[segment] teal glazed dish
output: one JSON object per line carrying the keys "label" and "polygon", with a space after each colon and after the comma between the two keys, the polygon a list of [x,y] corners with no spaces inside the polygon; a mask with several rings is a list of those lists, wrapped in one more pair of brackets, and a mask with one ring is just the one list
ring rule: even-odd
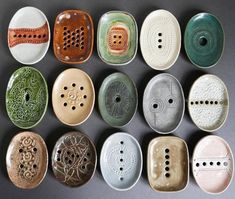
{"label": "teal glazed dish", "polygon": [[213,15],[208,13],[199,13],[190,19],[186,27],[184,37],[184,44],[186,53],[191,62],[195,65],[202,68],[208,68],[214,66],[218,62],[222,55],[224,47],[224,32],[221,24],[217,18]]}
{"label": "teal glazed dish", "polygon": [[136,111],[138,102],[138,96],[136,87],[133,81],[126,75],[122,73],[118,72],[112,74],[105,78],[100,88],[98,96],[98,102],[100,113],[105,122],[106,122],[111,126],[116,127],[120,127],[125,125],[130,122]]}
{"label": "teal glazed dish", "polygon": [[137,24],[133,16],[127,12],[117,11],[111,11],[106,13],[100,18],[98,26],[97,37],[97,49],[99,57],[106,63],[110,65],[125,65],[132,61],[136,54],[138,46],[138,31]]}
{"label": "teal glazed dish", "polygon": [[40,122],[44,115],[46,111],[48,103],[48,91],[47,84],[44,78],[40,72],[34,68],[30,67],[22,67],[15,71],[10,78],[7,88],[6,93],[6,108],[8,115],[10,119],[14,124],[20,128],[27,129],[31,128],[35,126]]}

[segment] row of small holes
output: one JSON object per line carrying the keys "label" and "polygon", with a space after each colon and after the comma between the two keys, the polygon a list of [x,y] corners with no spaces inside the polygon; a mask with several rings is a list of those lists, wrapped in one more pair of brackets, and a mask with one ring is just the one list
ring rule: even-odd
{"label": "row of small holes", "polygon": [[[122,141],[120,141],[120,144],[123,145],[125,143]],[[120,180],[123,181],[125,179],[122,177],[120,177]],[[123,171],[123,169],[124,168],[120,167],[120,171]],[[123,159],[121,157],[120,162],[123,162]],[[123,151],[121,149],[120,153],[123,154]]]}
{"label": "row of small holes", "polygon": [[[162,47],[162,45],[159,44],[158,47],[160,50]],[[158,36],[161,37],[162,35],[162,33],[158,33]],[[162,39],[158,39],[158,42],[161,43],[162,41]]]}
{"label": "row of small holes", "polygon": [[167,172],[166,174],[165,172],[165,177],[168,177],[166,178],[170,177],[170,173],[168,173],[168,171],[171,169],[166,165],[169,165],[169,160],[168,159],[170,158],[169,155],[166,154],[169,154],[170,151],[167,147],[165,150],[166,155],[165,156],[166,161],[165,162],[166,168],[165,166],[165,171],[167,171]]}
{"label": "row of small holes", "polygon": [[209,105],[208,104],[214,105],[213,104],[217,105],[218,103],[218,101],[209,101],[207,99],[204,103],[204,101],[197,101],[193,102],[192,100],[191,105],[192,105],[196,104],[194,105],[203,104]]}
{"label": "row of small holes", "polygon": [[[219,166],[221,165],[221,162],[217,161],[219,162],[216,162],[216,165]],[[205,166],[208,164],[205,162],[203,162],[202,165]],[[212,162],[210,162],[209,165],[212,166],[215,164]],[[224,162],[223,165],[226,166],[229,164],[226,162]],[[196,163],[196,167],[199,167],[200,165],[200,163]]]}
{"label": "row of small holes", "polygon": [[43,38],[47,37],[46,36],[46,34],[40,35],[28,35],[24,34],[24,35],[19,34],[17,35],[12,36],[14,37],[18,37],[19,38],[23,37],[26,38],[26,37],[30,38],[34,37],[32,38],[38,38],[36,37],[40,38],[42,37]]}

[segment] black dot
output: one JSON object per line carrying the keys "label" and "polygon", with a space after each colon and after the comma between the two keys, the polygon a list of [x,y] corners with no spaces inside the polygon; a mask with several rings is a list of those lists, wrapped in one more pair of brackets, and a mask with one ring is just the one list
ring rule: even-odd
{"label": "black dot", "polygon": [[33,148],[33,151],[36,152],[37,152],[37,148]]}
{"label": "black dot", "polygon": [[164,150],[166,151],[164,152],[169,153],[169,149],[168,148]]}
{"label": "black dot", "polygon": [[211,106],[213,103],[213,101],[210,101]]}
{"label": "black dot", "polygon": [[33,168],[37,168],[37,165],[35,164],[34,163]]}
{"label": "black dot", "polygon": [[67,27],[64,27],[64,30],[67,30]]}
{"label": "black dot", "polygon": [[195,102],[191,102],[191,105],[195,104],[193,103]]}
{"label": "black dot", "polygon": [[200,104],[203,104],[203,101],[200,101]]}
{"label": "black dot", "polygon": [[81,86],[80,89],[81,90],[83,90],[85,88]]}
{"label": "black dot", "polygon": [[80,106],[83,107],[84,105],[85,104],[81,103]]}
{"label": "black dot", "polygon": [[64,98],[64,94],[61,94],[61,98]]}
{"label": "black dot", "polygon": [[173,103],[173,99],[169,99],[168,101],[171,105]]}
{"label": "black dot", "polygon": [[75,156],[76,155],[72,154],[71,157],[74,158]]}
{"label": "black dot", "polygon": [[169,165],[170,162],[169,161],[165,161],[165,164],[168,165]]}
{"label": "black dot", "polygon": [[41,38],[41,35],[38,35],[38,38]]}
{"label": "black dot", "polygon": [[34,35],[32,36],[35,38],[38,36]]}
{"label": "black dot", "polygon": [[83,98],[86,99],[87,97],[88,96],[84,95]]}
{"label": "black dot", "polygon": [[166,154],[165,159],[169,159],[169,155],[167,155]]}
{"label": "black dot", "polygon": [[123,154],[123,151],[121,149],[120,153]]}
{"label": "black dot", "polygon": [[124,168],[120,167],[120,171],[123,171],[123,169]]}
{"label": "black dot", "polygon": [[165,171],[169,171],[169,167],[165,167]]}
{"label": "black dot", "polygon": [[79,154],[77,154],[76,157],[79,158]]}
{"label": "black dot", "polygon": [[205,101],[205,104],[209,104],[209,101]]}
{"label": "black dot", "polygon": [[87,156],[90,156],[90,153],[87,153]]}
{"label": "black dot", "polygon": [[196,163],[196,167],[199,167],[201,165],[198,163]]}
{"label": "black dot", "polygon": [[120,180],[123,181],[123,177],[120,177]]}
{"label": "black dot", "polygon": [[12,37],[16,37],[16,35],[15,35]]}
{"label": "black dot", "polygon": [[218,101],[215,101],[216,106],[218,103]]}
{"label": "black dot", "polygon": [[64,103],[64,106],[67,106],[67,103]]}
{"label": "black dot", "polygon": [[159,39],[158,42],[161,43],[162,41],[162,39]]}
{"label": "black dot", "polygon": [[22,36],[23,35],[19,34],[18,37],[21,38]]}
{"label": "black dot", "polygon": [[26,35],[24,33],[23,37],[26,38]]}
{"label": "black dot", "polygon": [[84,27],[81,27],[82,32],[84,29]]}
{"label": "black dot", "polygon": [[57,158],[57,161],[60,161],[60,158]]}
{"label": "black dot", "polygon": [[158,104],[153,104],[153,108],[155,109],[158,108]]}
{"label": "black dot", "polygon": [[201,46],[205,46],[207,43],[207,39],[203,37],[199,39],[199,43]]}
{"label": "black dot", "polygon": [[213,164],[213,162],[210,162],[211,167]]}
{"label": "black dot", "polygon": [[169,175],[171,174],[167,173],[166,172],[165,177],[169,178],[171,176]]}
{"label": "black dot", "polygon": [[120,162],[123,162],[123,159],[120,159]]}
{"label": "black dot", "polygon": [[203,162],[203,166],[206,166],[206,162]]}
{"label": "black dot", "polygon": [[123,140],[122,142],[121,140],[120,144],[124,144]]}
{"label": "black dot", "polygon": [[84,159],[85,163],[87,160],[85,157]]}
{"label": "black dot", "polygon": [[20,166],[20,168],[23,168],[24,167],[21,163]]}
{"label": "black dot", "polygon": [[22,153],[23,151],[23,149],[19,149],[19,152]]}
{"label": "black dot", "polygon": [[221,163],[219,162],[217,162],[217,164],[219,167]]}
{"label": "black dot", "polygon": [[65,85],[64,90],[67,90],[67,87]]}
{"label": "black dot", "polygon": [[162,36],[162,33],[158,33],[158,36]]}
{"label": "black dot", "polygon": [[28,38],[31,38],[32,36],[33,35],[28,35]]}
{"label": "black dot", "polygon": [[75,110],[77,108],[74,106],[72,106],[72,110]]}
{"label": "black dot", "polygon": [[162,47],[162,45],[158,45],[158,48],[161,49]]}
{"label": "black dot", "polygon": [[70,159],[68,163],[71,164],[72,164],[72,161]]}
{"label": "black dot", "polygon": [[85,169],[85,166],[82,166],[82,169]]}
{"label": "black dot", "polygon": [[59,155],[61,152],[61,150],[56,151],[58,152]]}
{"label": "black dot", "polygon": [[196,101],[195,104],[198,105],[198,101]]}

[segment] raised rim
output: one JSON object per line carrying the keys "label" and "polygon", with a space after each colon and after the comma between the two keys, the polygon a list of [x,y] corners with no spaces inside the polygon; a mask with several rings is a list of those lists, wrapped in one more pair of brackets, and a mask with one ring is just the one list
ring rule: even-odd
{"label": "raised rim", "polygon": [[199,13],[190,18],[190,19],[187,23],[185,30],[186,30],[188,26],[191,21],[192,20],[200,15],[206,14],[211,16],[215,18],[217,20],[221,27],[221,29],[223,33],[223,45],[220,57],[219,58],[215,63],[209,66],[204,67],[199,65],[190,58],[187,48],[185,47],[186,43],[185,32],[184,33],[184,48],[187,56],[191,63],[199,68],[204,69],[208,69],[216,65],[220,61],[224,51],[225,45],[225,34],[221,21],[214,15],[210,13],[204,12],[200,12],[202,13]]}
{"label": "raised rim", "polygon": [[51,34],[49,22],[46,16],[42,11],[35,7],[31,6],[26,6],[24,7],[23,7],[17,10],[13,16],[12,17],[10,22],[8,26],[8,30],[9,28],[9,27],[12,22],[12,20],[19,11],[21,11],[26,8],[29,8],[37,10],[44,18],[48,25],[48,40],[47,44],[48,43],[44,52],[41,57],[32,62],[23,62],[16,58],[12,53],[9,46],[9,39],[7,34],[8,46],[9,50],[11,53],[11,54],[14,58],[14,59],[23,64],[28,65],[32,65],[37,63],[42,60],[45,56],[49,48],[51,39]]}
{"label": "raised rim", "polygon": [[[28,66],[24,66],[14,71],[10,77],[8,81],[7,88],[5,94],[5,104],[7,105],[5,105],[8,116],[13,124],[18,127],[24,129],[29,129],[34,127],[38,125],[41,121],[45,115],[46,111],[47,111],[48,105],[49,96],[47,83],[44,77],[40,71],[35,68]],[[24,127],[21,126],[17,124],[13,121],[9,115],[9,112],[7,106],[8,108],[7,103],[7,94],[8,90],[9,82],[14,74],[20,70],[24,69],[22,68],[30,68],[28,69],[33,70],[37,72],[41,77],[44,83],[44,85],[46,89],[46,102],[43,113],[42,114],[39,120],[34,124],[30,126]]]}
{"label": "raised rim", "polygon": [[[121,66],[126,65],[133,61],[136,56],[138,48],[138,28],[137,23],[134,17],[129,12],[114,10],[113,11],[109,11],[103,14],[100,18],[98,23],[97,32],[97,52],[100,59],[105,63],[109,65],[118,66],[118,65]],[[133,21],[135,25],[136,39],[136,46],[135,51],[132,58],[129,60],[125,62],[121,63],[113,63],[108,61],[103,58],[100,52],[99,45],[99,38],[98,40],[100,29],[101,23],[101,19],[106,15],[111,14],[113,13],[120,13],[128,15]]]}
{"label": "raised rim", "polygon": [[[139,143],[136,138],[129,134],[125,132],[117,132],[115,133],[114,133],[107,138],[106,139],[102,146],[101,152],[100,155],[100,167],[102,175],[105,181],[109,186],[115,190],[120,191],[127,191],[134,187],[137,183],[138,182],[140,177],[142,173],[143,167],[143,157],[141,148],[139,144]],[[111,185],[104,176],[103,173],[104,173],[102,169],[102,154],[104,154],[104,147],[107,143],[113,136],[117,135],[118,134],[123,136],[127,136],[129,137],[135,142],[137,147],[138,147],[140,154],[140,163],[141,161],[140,169],[138,177],[137,177],[135,182],[130,186],[124,189],[118,188]]]}
{"label": "raised rim", "polygon": [[[140,35],[140,47],[142,56],[148,66],[150,66],[152,69],[161,71],[166,70],[170,68],[174,65],[178,58],[180,53],[181,47],[181,40],[182,42],[181,33],[181,29],[178,21],[176,17],[170,12],[166,10],[162,9],[158,9],[158,10],[153,11],[148,14],[144,20],[144,22],[142,23]],[[142,38],[144,37],[143,34],[143,26],[147,23],[145,22],[149,19],[148,18],[152,17],[152,15],[156,15],[156,12],[160,12],[159,11],[167,13],[173,20],[174,18],[174,20],[178,26],[180,38],[178,38],[179,40],[179,45],[177,51],[177,55],[172,63],[168,66],[162,69],[160,68],[153,67],[153,66],[148,64],[148,62],[147,62],[145,57],[143,55],[142,44],[143,46]]]}
{"label": "raised rim", "polygon": [[144,115],[145,120],[150,128],[156,132],[160,134],[169,134],[177,130],[182,122],[185,112],[185,98],[183,89],[181,84],[177,78],[172,75],[168,73],[161,73],[154,76],[154,77],[150,79],[146,86],[144,92],[143,97],[143,99],[145,95],[146,97],[146,91],[147,93],[146,89],[151,82],[156,78],[162,76],[168,76],[172,78],[177,82],[181,92],[182,93],[183,107],[181,118],[179,122],[175,128],[173,130],[165,132],[158,131],[152,127],[146,119],[144,108],[144,100],[141,101],[143,101],[142,103],[142,107]]}
{"label": "raised rim", "polygon": [[[121,72],[115,72],[111,74],[107,76],[106,76],[101,85],[99,89],[98,96],[98,105],[100,114],[103,120],[109,125],[113,127],[123,127],[130,123],[134,117],[136,113],[138,106],[138,93],[137,88],[134,81],[126,74]],[[101,104],[100,106],[101,101],[100,103],[102,97],[101,90],[103,88],[103,84],[109,80],[110,78],[111,77],[115,75],[120,75],[118,76],[122,75],[126,76],[131,82],[135,91],[136,103],[134,111],[133,109],[133,114],[130,119],[130,120],[125,123],[126,124],[120,125],[113,125],[109,122],[104,119],[101,108],[100,109]]]}
{"label": "raised rim", "polygon": [[194,159],[195,151],[195,150],[198,146],[202,140],[207,139],[209,138],[207,137],[214,137],[223,141],[226,145],[230,151],[232,153],[230,153],[232,158],[233,168],[231,178],[228,184],[224,190],[220,192],[215,193],[207,191],[200,186],[196,180],[195,173],[194,175],[193,168],[193,164],[191,164],[191,168],[192,170],[193,176],[197,184],[205,193],[213,195],[217,195],[222,193],[226,191],[231,184],[233,180],[234,174],[234,159],[233,152],[230,146],[227,141],[220,137],[215,135],[208,135],[204,137],[199,140],[196,145],[193,151],[192,158],[193,159]]}
{"label": "raised rim", "polygon": [[209,77],[209,76],[213,77],[221,82],[225,89],[225,91],[228,97],[227,101],[228,105],[227,103],[228,111],[227,109],[226,114],[223,122],[222,122],[220,126],[212,130],[209,130],[201,127],[196,124],[194,119],[193,118],[190,111],[190,104],[188,99],[187,105],[188,107],[188,111],[191,119],[196,126],[200,129],[204,131],[209,132],[211,133],[216,131],[220,129],[225,123],[227,119],[229,112],[230,102],[229,98],[229,94],[227,88],[225,84],[218,76],[211,74],[205,74],[201,76],[196,79],[192,85],[189,92],[188,98],[189,100],[192,90],[192,89],[200,78],[207,76]]}
{"label": "raised rim", "polygon": [[56,50],[54,39],[53,40],[53,51],[56,58],[63,63],[70,64],[78,64],[85,63],[91,56],[93,52],[94,42],[94,26],[93,21],[91,15],[87,12],[82,10],[78,10],[78,9],[76,10],[65,10],[59,13],[56,17],[54,27],[53,36],[55,35],[56,29],[55,31],[56,22],[59,16],[64,13],[67,12],[72,12],[81,13],[87,16],[89,19],[91,23],[92,28],[91,29],[92,39],[91,43],[91,47],[90,52],[86,59],[85,59],[81,61],[73,62],[69,61],[65,61],[59,58],[57,54],[56,52],[55,54],[55,48]]}
{"label": "raised rim", "polygon": [[[53,111],[59,121],[69,126],[75,126],[79,125],[83,123],[89,118],[92,113],[94,108],[95,98],[96,98],[95,95],[95,91],[92,79],[90,77],[86,72],[80,69],[76,68],[70,68],[63,70],[57,77],[55,81],[54,82],[51,93],[52,95],[52,103]],[[89,114],[87,116],[84,120],[77,123],[71,124],[73,123],[68,123],[61,119],[56,112],[54,108],[53,101],[54,101],[53,92],[55,89],[55,84],[58,80],[60,75],[66,71],[68,71],[69,70],[76,70],[81,72],[79,73],[82,73],[89,79],[92,89],[93,96],[92,107]]]}

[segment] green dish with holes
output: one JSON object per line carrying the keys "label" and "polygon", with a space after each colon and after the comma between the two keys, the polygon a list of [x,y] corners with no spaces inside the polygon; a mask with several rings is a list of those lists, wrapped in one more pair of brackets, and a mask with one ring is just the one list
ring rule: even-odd
{"label": "green dish with holes", "polygon": [[105,122],[106,122],[111,126],[116,127],[120,127],[125,125],[129,123],[133,117],[136,111],[138,102],[138,96],[136,87],[133,81],[125,74],[118,72],[110,75],[105,78],[100,88],[98,96],[98,102],[100,113]]}
{"label": "green dish with holes", "polygon": [[40,122],[44,115],[47,109],[48,101],[48,91],[47,84],[44,78],[40,72],[34,68],[30,67],[22,67],[15,71],[10,78],[7,88],[6,93],[6,107],[7,113],[11,121],[17,126],[24,129],[28,129],[34,127]]}
{"label": "green dish with holes", "polygon": [[218,62],[222,55],[224,47],[224,32],[221,24],[217,18],[213,15],[208,13],[199,13],[190,19],[186,27],[184,37],[184,45],[186,53],[191,62],[195,65],[202,68],[208,68],[214,66]]}
{"label": "green dish with holes", "polygon": [[111,11],[106,13],[100,18],[98,26],[97,37],[97,49],[99,57],[106,63],[110,65],[125,65],[132,61],[136,54],[138,46],[138,31],[137,24],[133,16],[127,12],[117,11]]}

